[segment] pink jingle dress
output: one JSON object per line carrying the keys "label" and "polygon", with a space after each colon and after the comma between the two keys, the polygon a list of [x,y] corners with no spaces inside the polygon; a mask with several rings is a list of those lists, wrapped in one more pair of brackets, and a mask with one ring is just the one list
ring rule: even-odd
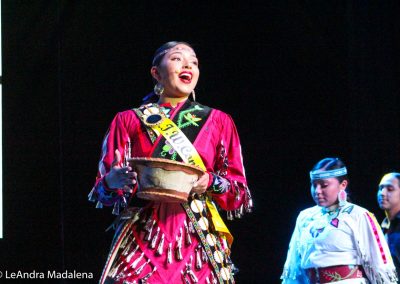
{"label": "pink jingle dress", "polygon": [[[95,185],[89,195],[90,201],[97,201],[97,207],[114,206],[114,213],[119,214],[115,235],[111,250],[99,283],[234,283],[234,266],[230,259],[229,239],[217,230],[211,218],[210,210],[204,197],[189,197],[187,204],[148,201],[146,205],[139,208],[130,206],[129,199],[133,200],[136,196],[125,197],[122,189],[110,190],[105,182],[104,177],[109,172],[116,148],[123,155],[126,151],[127,140],[131,143],[131,157],[150,157],[170,159],[180,161],[180,157],[162,136],[158,136],[141,122],[140,115],[145,113],[148,108],[155,107],[159,109],[175,123],[189,139],[200,155],[210,178],[207,195],[219,210],[226,210],[228,220],[251,211],[252,203],[244,172],[240,142],[234,123],[228,114],[188,100],[175,106],[151,104],[119,113],[114,118],[104,139],[98,173]],[[129,200],[127,206],[118,210],[125,199]]]}

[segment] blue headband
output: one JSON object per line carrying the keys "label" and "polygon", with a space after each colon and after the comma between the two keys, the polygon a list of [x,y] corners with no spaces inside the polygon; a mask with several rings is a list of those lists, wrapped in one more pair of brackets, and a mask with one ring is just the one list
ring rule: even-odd
{"label": "blue headband", "polygon": [[347,174],[347,170],[346,167],[341,168],[332,170],[324,171],[322,170],[310,171],[310,177],[312,180],[329,178],[343,176]]}

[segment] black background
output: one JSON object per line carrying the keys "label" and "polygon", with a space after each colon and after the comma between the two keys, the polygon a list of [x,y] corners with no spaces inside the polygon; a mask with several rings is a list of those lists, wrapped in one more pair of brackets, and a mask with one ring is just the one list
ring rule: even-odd
{"label": "black background", "polygon": [[348,164],[353,201],[375,213],[380,221],[383,216],[376,203],[376,190],[380,177],[388,171],[399,170],[399,63],[400,5],[397,1],[237,1],[213,1],[218,3],[195,1],[43,1],[2,0],[3,61],[4,215],[4,237],[0,242],[0,271],[48,272],[46,270],[92,272],[97,282],[113,235],[104,231],[113,219],[110,208],[99,210],[86,200],[95,178],[102,138],[116,112],[139,105],[142,97],[153,89],[149,71],[153,53],[162,43],[172,40],[184,40],[193,44],[200,61],[201,76],[196,91],[198,101],[229,113],[233,116],[241,137],[247,177],[255,202],[254,213],[228,225],[235,236],[233,259],[241,271],[236,278],[239,283],[278,283],[297,212],[313,204],[309,191],[308,172],[315,162],[326,156],[339,156]]}

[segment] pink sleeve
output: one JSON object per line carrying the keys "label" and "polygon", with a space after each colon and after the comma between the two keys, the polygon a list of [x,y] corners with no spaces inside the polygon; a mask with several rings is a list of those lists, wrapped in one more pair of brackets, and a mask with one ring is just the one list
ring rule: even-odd
{"label": "pink sleeve", "polygon": [[217,149],[218,158],[214,168],[215,172],[210,174],[214,177],[208,190],[212,192],[213,198],[219,205],[222,209],[231,211],[235,209],[234,214],[238,217],[243,214],[244,211],[251,212],[252,202],[250,192],[247,186],[243,162],[239,137],[234,123],[231,117],[227,114],[221,113],[220,122],[222,127],[220,137],[220,143]]}
{"label": "pink sleeve", "polygon": [[124,158],[124,149],[126,144],[129,139],[129,134],[126,126],[127,112],[118,113],[114,118],[103,140],[100,160],[98,166],[98,170],[95,184],[89,195],[89,200],[94,201],[92,202],[98,201],[97,207],[102,207],[102,205],[111,206],[123,195],[123,191],[120,189],[109,189],[104,178],[110,170],[114,157],[115,150],[118,149],[121,154],[122,162]]}

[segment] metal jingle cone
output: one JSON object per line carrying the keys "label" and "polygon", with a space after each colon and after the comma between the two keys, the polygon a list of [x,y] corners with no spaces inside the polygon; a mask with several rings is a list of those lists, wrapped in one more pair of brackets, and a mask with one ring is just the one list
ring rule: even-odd
{"label": "metal jingle cone", "polygon": [[[125,277],[126,275],[122,272],[120,272],[115,278],[115,280],[119,281],[120,279]],[[129,274],[128,275],[129,277]]]}
{"label": "metal jingle cone", "polygon": [[116,276],[120,266],[122,265],[122,262],[120,263],[116,266],[110,270],[109,275],[112,279],[113,278]]}
{"label": "metal jingle cone", "polygon": [[139,268],[135,270],[134,274],[136,275],[140,275],[144,268],[150,261],[150,259],[149,259],[144,263],[139,267]]}
{"label": "metal jingle cone", "polygon": [[156,253],[158,255],[162,255],[163,253],[164,241],[164,237],[165,239],[164,232],[161,237],[161,239],[157,248]]}
{"label": "metal jingle cone", "polygon": [[236,218],[240,219],[243,215],[243,210],[244,208],[243,203],[239,208],[235,210],[235,218]]}
{"label": "metal jingle cone", "polygon": [[139,245],[137,245],[134,250],[130,253],[129,254],[126,258],[126,262],[129,263],[134,254],[136,253],[139,248]]}
{"label": "metal jingle cone", "polygon": [[230,221],[234,220],[233,214],[232,211],[227,211],[227,219]]}
{"label": "metal jingle cone", "polygon": [[122,196],[121,197],[120,206],[124,208],[127,206],[127,200],[125,194]]}
{"label": "metal jingle cone", "polygon": [[237,208],[235,211],[235,217],[236,219],[240,219],[242,217],[239,210]]}
{"label": "metal jingle cone", "polygon": [[129,240],[130,236],[130,234],[133,232],[129,232],[129,234],[124,237],[121,243],[120,248],[120,249],[124,249],[126,246]]}
{"label": "metal jingle cone", "polygon": [[185,240],[185,244],[188,246],[190,246],[192,243],[191,234],[190,236],[189,228],[185,219],[184,223],[186,236]]}
{"label": "metal jingle cone", "polygon": [[95,189],[94,186],[88,195],[88,200],[91,202],[95,202],[96,200],[94,196]]}
{"label": "metal jingle cone", "polygon": [[190,278],[193,283],[198,283],[198,279],[194,273],[192,269],[192,265],[193,257],[191,254],[189,262],[186,264],[186,268],[185,273],[189,275]]}
{"label": "metal jingle cone", "polygon": [[118,199],[118,201],[114,203],[114,206],[112,212],[113,215],[117,215],[117,217],[120,213],[120,202]]}
{"label": "metal jingle cone", "polygon": [[181,270],[181,274],[183,282],[186,284],[191,284],[191,283],[187,278],[185,273]]}
{"label": "metal jingle cone", "polygon": [[126,256],[128,254],[129,250],[134,242],[134,240],[135,238],[130,242],[129,243],[125,248],[122,253],[123,256]]}
{"label": "metal jingle cone", "polygon": [[239,209],[240,215],[243,216],[244,214],[244,204],[242,204]]}
{"label": "metal jingle cone", "polygon": [[171,264],[172,262],[172,245],[173,244],[169,243],[167,251],[167,264]]}
{"label": "metal jingle cone", "polygon": [[148,232],[152,226],[152,223],[155,222],[152,218],[152,216],[148,216],[150,217],[148,218],[144,227],[144,231],[147,231]]}
{"label": "metal jingle cone", "polygon": [[156,222],[157,221],[153,220],[152,224],[146,235],[144,239],[146,241],[150,241],[153,228]]}
{"label": "metal jingle cone", "polygon": [[144,252],[142,252],[142,254],[134,261],[130,267],[133,269],[137,268],[136,267],[143,257],[144,256]]}
{"label": "metal jingle cone", "polygon": [[253,204],[253,200],[249,189],[246,185],[245,189],[246,191],[245,206],[246,204],[245,209],[247,213],[251,213],[252,212]]}
{"label": "metal jingle cone", "polygon": [[198,279],[192,270],[191,270],[189,271],[188,272],[188,273],[193,283],[198,283]]}
{"label": "metal jingle cone", "polygon": [[160,227],[157,227],[157,230],[153,237],[151,241],[150,248],[153,249],[155,248],[157,240],[158,240],[158,238],[160,231]]}
{"label": "metal jingle cone", "polygon": [[181,247],[178,247],[177,245],[175,252],[175,258],[179,261],[181,261],[183,259],[182,250],[181,252]]}
{"label": "metal jingle cone", "polygon": [[182,250],[182,234],[183,236],[182,232],[182,228],[180,228],[179,238],[177,235],[176,240],[177,244],[175,250],[175,255],[176,259],[180,261],[181,260],[183,259]]}
{"label": "metal jingle cone", "polygon": [[201,244],[199,248],[198,246],[195,250],[195,257],[196,255],[195,260],[196,260],[195,262],[195,266],[197,270],[201,270],[202,266],[201,253]]}

